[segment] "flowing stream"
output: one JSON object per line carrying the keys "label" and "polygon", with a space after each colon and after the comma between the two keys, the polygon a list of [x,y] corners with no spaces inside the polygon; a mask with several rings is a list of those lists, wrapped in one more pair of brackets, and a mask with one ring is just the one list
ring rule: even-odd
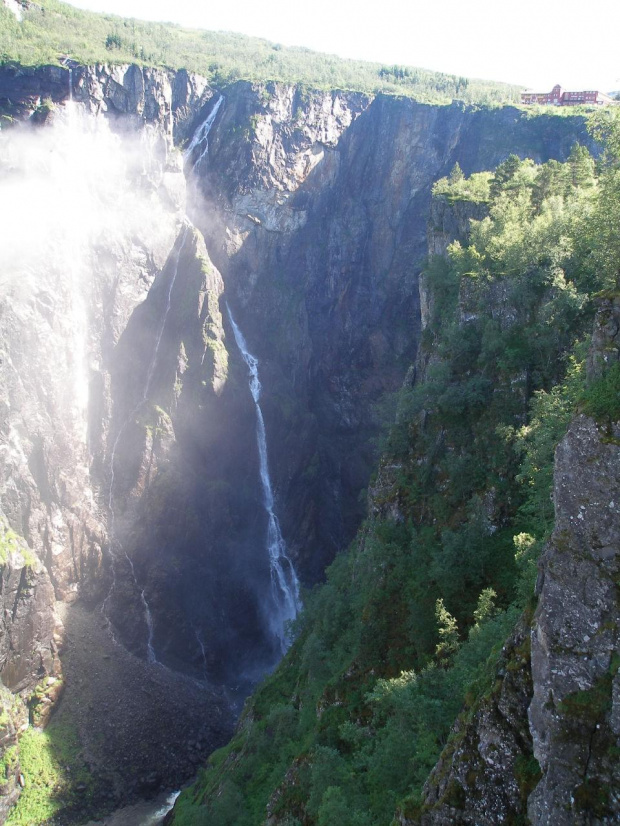
{"label": "flowing stream", "polygon": [[271,609],[269,618],[270,630],[279,643],[282,653],[285,653],[289,645],[287,633],[287,623],[296,617],[301,607],[298,579],[293,565],[288,555],[287,550],[274,509],[274,498],[269,471],[265,424],[259,401],[262,389],[258,372],[259,363],[257,358],[249,352],[245,339],[234,319],[227,303],[227,312],[237,346],[248,368],[249,374],[249,387],[255,404],[257,421],[256,433],[259,458],[259,467],[264,506],[268,520],[266,547],[269,555],[271,586]]}
{"label": "flowing stream", "polygon": [[[148,400],[157,363],[162,339],[171,304],[171,296],[177,276],[181,254],[185,245],[190,224],[189,219],[185,219],[183,236],[177,252],[173,274],[168,287],[165,310],[162,316],[158,330],[154,349],[147,373],[143,394],[141,399],[125,420],[119,430],[113,445],[110,462],[110,482],[108,494],[108,505],[110,516],[111,533],[111,558],[112,580],[110,589],[102,607],[105,615],[107,609],[107,605],[116,587],[116,567],[117,557],[116,552],[112,550],[115,544],[114,535],[114,505],[113,501],[115,477],[115,459],[120,440],[126,428],[140,409]],[[145,589],[140,587],[138,583],[133,562],[125,550],[122,551],[129,565],[136,588],[139,591],[147,628],[147,661],[153,663],[158,662],[154,648],[154,624],[151,611],[145,593]]]}
{"label": "flowing stream", "polygon": [[198,166],[206,155],[208,151],[208,136],[215,120],[220,107],[224,100],[224,96],[220,95],[213,108],[204,122],[196,131],[189,145],[184,153],[184,160],[187,162],[191,160],[192,154],[197,146],[204,142],[204,145],[197,159],[193,165],[194,168]]}
{"label": "flowing stream", "polygon": [[137,804],[118,810],[102,821],[90,822],[85,826],[161,826],[165,817],[173,807],[179,792],[161,795],[154,800]]}

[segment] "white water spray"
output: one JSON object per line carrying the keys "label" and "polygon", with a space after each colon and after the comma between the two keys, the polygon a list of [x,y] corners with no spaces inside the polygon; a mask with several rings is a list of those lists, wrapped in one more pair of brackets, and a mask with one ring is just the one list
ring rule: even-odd
{"label": "white water spray", "polygon": [[207,154],[208,150],[208,136],[217,116],[218,111],[224,100],[224,96],[220,95],[213,108],[204,122],[196,131],[189,145],[184,153],[184,160],[186,163],[191,161],[192,154],[197,146],[204,144],[198,157],[192,167],[196,168]]}
{"label": "white water spray", "polygon": [[4,4],[15,16],[18,22],[21,22],[23,17],[23,9],[20,3],[17,2],[17,0],[4,0]]}
{"label": "white water spray", "polygon": [[157,826],[157,824],[163,823],[163,819],[173,808],[176,801],[180,794],[180,791],[176,791],[169,795],[164,804],[156,812],[141,823],[141,826]]}
{"label": "white water spray", "polygon": [[[178,271],[181,255],[186,242],[188,231],[191,225],[189,219],[185,218],[183,236],[176,255],[174,270],[168,288],[166,299],[166,305],[159,325],[152,357],[148,369],[142,397],[120,427],[113,445],[110,461],[110,483],[108,491],[108,507],[110,515],[110,528],[111,542],[110,553],[112,580],[109,592],[102,605],[103,612],[107,617],[107,605],[116,587],[116,572],[117,554],[113,549],[115,544],[114,535],[114,505],[115,463],[116,453],[122,436],[127,427],[142,407],[148,400],[159,355],[159,351],[171,304],[171,298]],[[122,551],[130,567],[135,587],[139,591],[147,628],[147,662],[158,663],[154,648],[154,624],[151,611],[145,593],[145,589],[140,588],[137,579],[133,562],[125,550]]]}
{"label": "white water spray", "polygon": [[[136,274],[152,266],[140,263],[126,277],[120,265],[123,260],[140,261],[143,249],[158,250],[165,244],[171,246],[178,231],[167,199],[156,198],[157,184],[139,177],[145,159],[144,141],[152,138],[144,129],[118,134],[111,130],[107,118],[90,114],[76,99],[77,70],[66,63],[61,84],[65,86],[64,105],[55,108],[45,129],[13,129],[0,131],[0,294],[24,328],[22,346],[40,373],[40,419],[45,422],[57,409],[63,428],[59,443],[65,445],[75,471],[70,490],[78,491],[96,519],[101,517],[91,487],[88,427],[90,377],[101,371],[103,358],[97,331],[97,314],[106,294],[114,297],[113,318],[140,299],[141,282],[135,283]],[[123,549],[113,544],[110,588],[103,606],[104,615],[109,615],[110,595],[116,592]],[[12,405],[6,430],[24,435],[18,405]],[[154,151],[148,167],[164,175],[165,161]],[[176,249],[168,266],[160,307],[163,313],[164,295],[175,264]],[[159,349],[164,347],[159,315],[153,331]],[[124,324],[120,315],[113,323],[112,336]],[[110,257],[100,255],[102,246],[111,252]],[[8,441],[0,433],[0,448]]]}
{"label": "white water spray", "polygon": [[249,386],[256,407],[257,425],[257,442],[259,457],[259,467],[263,497],[263,503],[268,519],[267,541],[266,542],[270,565],[272,609],[270,619],[270,629],[279,642],[282,652],[285,653],[289,645],[286,624],[295,618],[301,608],[298,579],[293,565],[288,555],[287,550],[274,509],[274,497],[269,472],[265,425],[259,401],[262,389],[258,373],[258,359],[249,352],[245,338],[234,320],[228,304],[225,304],[237,346],[249,370]]}

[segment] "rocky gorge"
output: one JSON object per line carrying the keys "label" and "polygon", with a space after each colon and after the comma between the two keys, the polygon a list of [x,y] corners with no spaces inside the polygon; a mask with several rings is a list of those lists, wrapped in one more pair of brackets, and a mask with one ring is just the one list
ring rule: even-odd
{"label": "rocky gorge", "polygon": [[[20,770],[18,732],[55,718],[76,727],[86,779],[65,782],[90,802],[66,796],[55,823],[74,823],[185,783],[212,750],[227,740],[242,697],[282,656],[268,596],[274,573],[265,545],[267,522],[255,401],[248,382],[248,364],[234,336],[233,316],[258,367],[273,507],[288,554],[302,584],[310,588],[354,537],[366,513],[366,491],[377,462],[381,400],[429,367],[419,346],[434,300],[420,275],[427,252],[438,254],[465,231],[477,208],[430,206],[432,184],[458,165],[467,175],[495,167],[513,153],[539,162],[567,159],[575,142],[589,143],[582,117],[529,116],[512,107],[433,106],[402,98],[241,82],[216,90],[196,75],[131,66],[2,68],[0,108],[11,127],[2,131],[1,165],[6,238],[3,242],[0,483],[3,523],[1,660],[5,780],[0,787],[2,818],[30,783]],[[532,823],[578,822],[562,810],[566,787],[617,786],[606,725],[598,743],[598,716],[565,743],[566,719],[576,692],[616,691],[614,595],[615,514],[602,492],[615,484],[614,432],[602,443],[593,420],[577,419],[559,448],[556,469],[556,529],[543,558],[529,664],[507,669],[496,705],[480,710],[462,740],[512,752],[510,742],[490,735],[495,714],[516,718],[513,740],[537,757],[544,779],[526,804]],[[488,749],[473,745],[460,775],[456,756],[446,757],[428,782],[420,823],[479,822],[446,802],[446,788],[484,803],[491,824],[524,806],[518,783],[495,803],[492,788],[504,783],[509,758],[495,774]],[[599,352],[610,352],[609,330],[617,328],[615,303],[599,315]],[[381,511],[387,470],[371,490],[370,513]],[[507,646],[506,660],[523,651],[528,631],[520,627]],[[591,469],[583,499],[576,488],[573,467]],[[472,748],[485,765],[472,781]],[[591,784],[586,771],[597,759],[601,765]],[[27,220],[15,205],[27,202],[33,213]]]}

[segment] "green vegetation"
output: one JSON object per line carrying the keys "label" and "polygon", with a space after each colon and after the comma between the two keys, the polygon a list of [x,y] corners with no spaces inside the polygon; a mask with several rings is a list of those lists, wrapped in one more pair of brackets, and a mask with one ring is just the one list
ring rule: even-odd
{"label": "green vegetation", "polygon": [[518,88],[504,84],[469,79],[410,67],[392,66],[342,59],[335,56],[316,53],[304,48],[291,48],[238,34],[185,29],[173,24],[152,23],[83,11],[56,0],[40,0],[29,5],[20,24],[10,11],[0,3],[0,63],[15,62],[24,65],[56,64],[61,56],[69,56],[79,62],[89,64],[99,62],[132,63],[176,69],[183,68],[200,73],[214,85],[223,85],[237,80],[297,82],[319,88],[334,88],[408,95],[424,101],[447,102],[453,99],[482,103],[504,103],[518,101]]}
{"label": "green vegetation", "polygon": [[[512,156],[493,173],[465,179],[458,167],[435,188],[436,198],[488,202],[488,218],[472,222],[468,243],[453,243],[446,258],[431,258],[426,269],[431,314],[421,345],[425,377],[401,391],[375,493],[375,506],[400,516],[369,521],[348,553],[338,557],[329,570],[326,584],[308,596],[292,650],[249,702],[237,734],[227,748],[214,754],[193,788],[181,795],[175,825],[250,826],[264,822],[266,814],[285,816],[289,824],[388,826],[395,811],[420,812],[421,787],[443,748],[453,749],[460,735],[449,735],[457,713],[465,723],[484,697],[496,690],[496,670],[502,647],[519,616],[531,617],[537,555],[553,529],[552,484],[554,451],[584,394],[584,364],[598,291],[615,288],[619,257],[605,256],[602,236],[620,222],[620,199],[615,188],[619,153],[608,154],[598,169],[584,148],[575,146],[566,165],[552,161],[541,166]],[[617,418],[617,367],[585,396],[592,408]],[[514,769],[524,799],[540,777],[537,763],[525,755]],[[565,704],[578,713],[599,694],[566,699]],[[527,662],[527,651],[503,666],[509,671]],[[615,115],[607,134],[620,135],[620,115]],[[456,806],[462,790],[454,786],[447,794]],[[607,680],[599,693],[608,702]]]}
{"label": "green vegetation", "polygon": [[84,764],[77,735],[70,721],[56,716],[44,731],[31,727],[21,735],[19,742],[19,763],[26,782],[18,804],[9,814],[5,826],[29,826],[46,822],[60,811],[66,812],[73,807],[88,811],[88,800],[93,788],[93,781]]}
{"label": "green vegetation", "polygon": [[488,202],[490,198],[490,183],[493,176],[491,172],[474,173],[469,178],[465,177],[458,163],[457,163],[449,176],[439,180],[434,184],[432,192],[434,197],[452,202],[459,201],[471,201],[481,203]]}
{"label": "green vegetation", "polygon": [[602,377],[585,390],[582,397],[582,411],[600,423],[610,423],[620,420],[620,363],[615,363],[604,373]]}
{"label": "green vegetation", "polygon": [[31,552],[24,540],[13,531],[8,525],[4,517],[0,517],[0,566],[5,565],[14,556],[18,564],[20,560],[26,566],[32,568],[36,566],[37,562],[35,555]]}

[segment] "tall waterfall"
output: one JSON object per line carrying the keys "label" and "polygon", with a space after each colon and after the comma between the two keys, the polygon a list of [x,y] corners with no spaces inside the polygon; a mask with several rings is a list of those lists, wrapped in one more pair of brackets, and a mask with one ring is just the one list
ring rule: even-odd
{"label": "tall waterfall", "polygon": [[293,565],[288,555],[287,550],[274,509],[274,498],[269,472],[265,425],[259,401],[262,389],[258,373],[259,360],[249,352],[245,339],[234,319],[227,303],[227,314],[232,327],[236,344],[249,370],[249,386],[256,407],[257,427],[256,427],[260,477],[263,496],[263,503],[268,519],[266,546],[269,557],[271,584],[271,609],[269,617],[270,630],[279,643],[282,653],[286,652],[289,643],[286,631],[286,623],[294,619],[301,608],[298,579]]}
{"label": "tall waterfall", "polygon": [[199,156],[192,166],[197,167],[208,152],[208,137],[220,107],[224,100],[224,96],[220,95],[213,108],[202,125],[198,128],[184,154],[184,160],[187,162],[191,160],[192,154],[197,146],[204,143]]}
{"label": "tall waterfall", "polygon": [[[115,543],[114,534],[114,505],[113,498],[114,494],[115,472],[114,466],[117,450],[123,433],[140,409],[148,400],[157,363],[162,339],[171,304],[171,298],[178,271],[181,255],[186,242],[188,231],[192,223],[186,218],[184,222],[184,231],[176,256],[173,274],[169,284],[166,296],[166,303],[157,333],[153,353],[146,376],[142,397],[125,420],[119,430],[113,445],[110,461],[110,481],[108,493],[108,505],[111,521],[111,535],[113,548]],[[151,611],[145,593],[145,589],[139,587],[133,563],[127,552],[123,550],[124,555],[129,565],[134,583],[140,594],[148,633],[147,644],[147,660],[153,663],[157,662],[154,646],[154,625]],[[115,551],[111,549],[112,579],[110,590],[103,604],[104,613],[116,586],[116,567],[117,557]]]}

